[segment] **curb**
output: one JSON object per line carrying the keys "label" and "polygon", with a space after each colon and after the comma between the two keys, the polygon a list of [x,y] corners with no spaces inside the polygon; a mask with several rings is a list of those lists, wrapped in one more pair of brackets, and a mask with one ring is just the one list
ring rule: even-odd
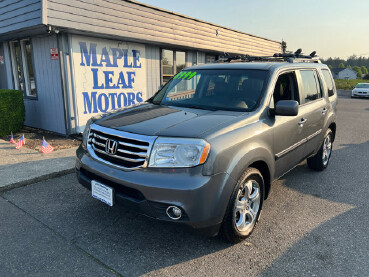
{"label": "curb", "polygon": [[2,187],[0,187],[0,193],[3,193],[13,189],[22,187],[30,185],[35,183],[62,176],[76,172],[74,167],[72,168],[63,170],[39,176],[31,179],[25,180],[7,185]]}
{"label": "curb", "polygon": [[337,95],[340,96],[350,97],[351,95],[351,90],[342,90],[338,89],[337,91]]}

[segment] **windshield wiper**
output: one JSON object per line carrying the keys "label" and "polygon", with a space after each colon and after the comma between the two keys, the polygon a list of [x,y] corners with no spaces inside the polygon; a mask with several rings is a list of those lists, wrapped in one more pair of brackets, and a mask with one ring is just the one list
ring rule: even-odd
{"label": "windshield wiper", "polygon": [[183,106],[183,107],[196,109],[209,110],[213,111],[217,110],[216,108],[207,106],[194,105],[191,105],[187,106]]}

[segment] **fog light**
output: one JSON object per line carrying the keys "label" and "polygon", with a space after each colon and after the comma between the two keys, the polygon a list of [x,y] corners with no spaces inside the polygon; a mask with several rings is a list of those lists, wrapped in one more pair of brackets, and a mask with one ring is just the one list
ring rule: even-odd
{"label": "fog light", "polygon": [[172,220],[177,220],[181,218],[182,214],[182,213],[181,209],[175,206],[169,206],[166,211],[167,214],[169,218],[174,219]]}

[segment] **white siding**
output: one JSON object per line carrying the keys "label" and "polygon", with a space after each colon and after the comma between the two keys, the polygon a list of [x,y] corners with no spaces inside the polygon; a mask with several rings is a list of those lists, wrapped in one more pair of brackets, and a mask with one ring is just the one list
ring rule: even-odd
{"label": "white siding", "polygon": [[355,71],[348,68],[347,68],[343,70],[338,73],[338,79],[357,79],[357,73]]}
{"label": "white siding", "polygon": [[37,93],[37,100],[24,99],[26,111],[26,120],[25,125],[40,128],[47,130],[53,131],[58,133],[65,134],[65,129],[64,112],[62,92],[60,67],[59,60],[51,60],[49,49],[57,47],[57,41],[55,36],[50,37],[38,38],[32,38],[33,55]]}
{"label": "white siding", "polygon": [[114,0],[86,0],[82,1],[66,0],[48,0],[47,5],[47,20],[49,24],[61,27],[65,27],[79,31],[84,31],[114,36],[142,42],[166,45],[181,46],[185,48],[203,49],[205,51],[216,51],[234,53],[257,55],[269,55],[280,51],[280,43],[240,32],[216,25],[141,4],[132,1]]}

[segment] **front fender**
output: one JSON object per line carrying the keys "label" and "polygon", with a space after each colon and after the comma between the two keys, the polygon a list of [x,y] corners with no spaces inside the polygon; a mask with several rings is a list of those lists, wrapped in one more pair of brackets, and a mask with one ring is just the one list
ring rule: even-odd
{"label": "front fender", "polygon": [[233,179],[238,180],[244,171],[251,165],[256,162],[264,162],[268,166],[269,174],[269,180],[273,180],[274,174],[274,156],[270,150],[266,148],[260,147],[249,149],[244,149],[243,151],[239,151],[227,168],[227,172]]}

